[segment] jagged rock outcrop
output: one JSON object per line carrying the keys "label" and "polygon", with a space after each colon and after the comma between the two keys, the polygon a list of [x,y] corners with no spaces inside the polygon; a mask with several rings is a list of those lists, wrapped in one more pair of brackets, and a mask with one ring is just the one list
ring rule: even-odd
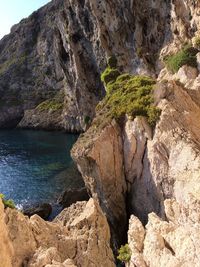
{"label": "jagged rock outcrop", "polygon": [[[155,101],[162,111],[161,115],[156,127],[153,131],[144,117],[137,117],[133,120],[126,116],[123,121],[106,121],[106,116],[99,111],[99,116],[94,121],[90,129],[81,137],[75,145],[72,151],[72,155],[82,173],[86,186],[90,189],[93,196],[98,198],[103,209],[106,213],[110,223],[111,228],[115,231],[111,221],[121,220],[121,213],[126,218],[127,214],[135,214],[143,223],[147,223],[149,213],[154,212],[162,218],[165,219],[164,199],[173,198],[181,205],[193,205],[194,202],[199,200],[200,163],[199,150],[200,137],[199,132],[200,100],[200,91],[198,87],[194,89],[186,89],[184,85],[177,81],[165,81],[158,82],[154,91]],[[117,204],[111,200],[117,200]],[[121,232],[126,228],[122,228]]]}
{"label": "jagged rock outcrop", "polygon": [[[142,175],[138,177],[133,184],[132,198],[132,204],[137,215],[141,218],[141,214],[146,215],[152,211],[152,205],[155,211],[163,217],[164,216],[163,205],[163,200],[169,198],[175,198],[181,203],[185,203],[189,197],[190,194],[194,195],[198,191],[199,185],[199,167],[200,159],[198,155],[200,138],[199,133],[198,118],[200,114],[200,106],[199,102],[200,92],[198,88],[195,90],[186,89],[180,83],[173,82],[160,85],[156,92],[157,96],[162,94],[163,99],[159,102],[159,106],[162,110],[162,114],[159,123],[157,124],[153,139],[148,141],[143,162],[143,170]],[[142,199],[143,205],[139,205]]]}
{"label": "jagged rock outcrop", "polygon": [[166,30],[169,26],[170,2],[159,0],[153,2],[145,1],[140,2],[131,0],[121,1],[100,1],[54,0],[13,27],[10,34],[4,37],[0,42],[0,127],[10,127],[15,126],[31,128],[62,129],[69,131],[80,131],[85,129],[85,118],[94,117],[94,108],[103,95],[104,91],[100,78],[100,73],[105,66],[107,57],[114,54],[117,56],[120,69],[134,73],[154,73],[155,56],[163,46]]}
{"label": "jagged rock outcrop", "polygon": [[174,200],[165,200],[165,210],[168,221],[163,221],[154,213],[149,214],[148,219],[148,223],[144,228],[141,222],[133,214],[131,217],[129,223],[128,240],[132,255],[130,262],[125,265],[129,267],[156,267],[158,266],[163,267],[167,266],[172,267],[184,266],[186,267],[193,266],[197,267],[200,263],[199,252],[200,246],[199,242],[200,230],[199,209],[200,211],[199,200],[191,206],[184,206],[179,204]]}
{"label": "jagged rock outcrop", "polygon": [[102,212],[97,202],[91,199],[87,202],[78,202],[67,209],[63,210],[61,214],[52,222],[46,222],[37,215],[32,216],[30,219],[17,210],[6,209],[4,214],[2,203],[0,203],[2,246],[0,254],[1,262],[5,263],[3,267],[16,267],[25,266],[30,267],[53,266],[68,267],[77,266],[115,266],[114,259],[110,245],[110,233],[106,218]]}
{"label": "jagged rock outcrop", "polygon": [[[125,203],[126,195],[126,186],[123,168],[123,147],[121,131],[119,126],[116,121],[112,121],[103,129],[97,129],[95,132],[95,127],[91,127],[82,138],[80,138],[73,148],[72,152],[72,156],[76,162],[79,169],[83,176],[85,183],[93,198],[98,199],[103,210],[107,215],[108,220],[110,224],[113,237],[113,241],[117,241],[118,237],[122,242],[126,228],[126,207]],[[118,247],[115,243],[114,246]]]}

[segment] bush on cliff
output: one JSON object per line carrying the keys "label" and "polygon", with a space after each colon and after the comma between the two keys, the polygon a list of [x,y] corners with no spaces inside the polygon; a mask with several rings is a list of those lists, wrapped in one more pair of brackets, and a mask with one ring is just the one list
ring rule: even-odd
{"label": "bush on cliff", "polygon": [[101,81],[104,82],[105,86],[107,86],[109,82],[115,82],[117,78],[120,74],[120,72],[115,68],[107,67],[103,73],[101,75]]}
{"label": "bush on cliff", "polygon": [[130,249],[128,244],[123,245],[125,246],[120,246],[122,247],[118,250],[119,254],[117,258],[118,259],[122,262],[126,263],[130,261],[131,257],[131,249]]}
{"label": "bush on cliff", "polygon": [[109,82],[113,82],[116,81],[117,77],[121,74],[120,73],[117,68],[117,58],[114,56],[112,56],[108,58],[107,63],[107,67],[101,75],[101,81],[105,84],[103,85],[107,86]]}
{"label": "bush on cliff", "polygon": [[36,108],[40,111],[49,111],[49,110],[53,111],[53,112],[62,110],[63,108],[64,93],[65,92],[61,91],[51,99],[46,100],[39,104]]}
{"label": "bush on cliff", "polygon": [[111,81],[107,83],[106,89],[107,93],[105,98],[103,100],[97,107],[97,111],[102,112],[108,117],[118,119],[122,117],[123,115],[127,114],[132,117],[141,116],[146,116],[151,126],[154,126],[160,115],[160,109],[154,106],[153,89],[155,82],[152,78],[144,76],[135,76],[128,74],[122,74],[117,77]]}
{"label": "bush on cliff", "polygon": [[50,110],[54,111],[61,110],[63,108],[63,104],[61,103],[57,103],[56,101],[52,100],[47,100],[43,102],[38,105],[37,108],[38,109],[41,111],[46,111]]}
{"label": "bush on cliff", "polygon": [[5,208],[10,207],[8,208],[14,209],[15,207],[14,201],[10,199],[7,200],[4,195],[5,194],[0,194],[0,198],[1,198]]}
{"label": "bush on cliff", "polygon": [[198,50],[193,47],[189,45],[187,45],[177,53],[166,57],[164,60],[165,64],[168,69],[174,73],[176,73],[183,65],[187,65],[193,67],[197,67],[197,62],[196,55],[198,52]]}

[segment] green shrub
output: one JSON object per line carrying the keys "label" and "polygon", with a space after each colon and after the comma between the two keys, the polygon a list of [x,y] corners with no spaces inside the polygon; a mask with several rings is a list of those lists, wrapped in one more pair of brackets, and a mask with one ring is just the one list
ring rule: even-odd
{"label": "green shrub", "polygon": [[63,107],[63,103],[59,103],[53,99],[51,100],[47,100],[41,103],[37,106],[37,109],[41,110],[39,111],[44,111],[48,110],[57,111],[62,109]]}
{"label": "green shrub", "polygon": [[198,52],[198,50],[193,47],[189,45],[187,45],[181,50],[177,53],[173,55],[167,56],[164,60],[165,63],[167,68],[174,73],[176,73],[179,69],[181,67],[184,65],[187,65],[193,67],[197,67],[197,62],[196,55]]}
{"label": "green shrub", "polygon": [[97,111],[106,114],[106,118],[107,117],[118,119],[122,117],[123,115],[127,114],[131,117],[142,116],[146,116],[151,126],[154,126],[160,115],[160,109],[154,106],[153,93],[153,89],[155,81],[149,77],[143,76],[133,76],[129,74],[123,74],[118,76],[116,80],[108,83],[106,90],[107,92],[106,97],[101,101],[97,107]]}
{"label": "green shrub", "polygon": [[130,261],[131,257],[131,249],[130,249],[128,244],[123,245],[125,246],[121,246],[121,247],[118,251],[119,254],[117,258],[118,259],[123,262],[126,263]]}
{"label": "green shrub", "polygon": [[117,78],[120,74],[120,73],[117,69],[113,68],[107,67],[103,73],[101,75],[101,81],[104,82],[105,86],[106,85],[110,82],[115,82]]}
{"label": "green shrub", "polygon": [[5,194],[0,194],[0,198],[1,198],[5,208],[10,207],[8,208],[15,209],[15,204],[13,200],[9,199],[7,200],[4,195]]}
{"label": "green shrub", "polygon": [[62,110],[64,105],[64,101],[65,95],[63,90],[60,90],[56,95],[52,96],[52,94],[48,95],[45,95],[46,97],[51,97],[51,99],[48,99],[39,104],[36,108],[37,109],[41,111],[49,111],[49,110],[53,111],[53,112]]}
{"label": "green shrub", "polygon": [[11,66],[15,65],[19,67],[20,66],[24,64],[27,58],[28,57],[24,54],[20,55],[22,56],[18,56],[14,55],[10,58],[8,59],[4,62],[0,64],[0,74],[2,74],[8,70]]}

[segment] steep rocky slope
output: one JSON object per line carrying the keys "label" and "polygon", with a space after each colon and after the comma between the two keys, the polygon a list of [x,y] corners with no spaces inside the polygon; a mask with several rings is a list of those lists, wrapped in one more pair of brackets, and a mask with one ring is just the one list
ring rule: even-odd
{"label": "steep rocky slope", "polygon": [[11,33],[3,38],[0,42],[0,127],[9,127],[18,125],[22,127],[56,129],[64,128],[68,131],[80,131],[85,128],[85,119],[94,117],[94,108],[103,95],[104,89],[100,79],[100,73],[104,67],[108,56],[114,54],[118,57],[120,68],[130,72],[155,72],[154,62],[164,42],[169,20],[170,4],[160,0],[153,2],[149,1],[141,2],[131,0],[121,1],[74,1],[55,0],[38,11],[33,13],[29,18],[22,20],[20,24],[13,26]]}
{"label": "steep rocky slope", "polygon": [[[83,176],[87,188],[93,198],[87,211],[90,215],[92,202],[99,212],[98,201],[109,222],[112,238],[112,247],[116,250],[126,239],[127,231],[131,256],[127,266],[171,267],[184,266],[200,266],[199,252],[200,168],[200,127],[199,123],[200,111],[200,31],[200,5],[198,1],[191,0],[117,1],[108,0],[100,1],[57,1],[52,2],[12,29],[11,34],[0,41],[0,93],[2,98],[0,117],[1,127],[10,126],[48,128],[63,128],[69,131],[79,131],[85,128],[88,120],[94,116],[96,103],[106,94],[99,76],[105,67],[107,58],[112,55],[116,55],[119,71],[134,74],[143,74],[152,76],[154,80],[146,77],[138,78],[137,82],[129,75],[121,76],[113,88],[112,81],[105,86],[107,90],[106,96],[97,108],[96,115],[88,131],[79,138],[72,151],[72,156]],[[35,236],[39,245],[29,248],[31,252],[30,266],[38,266],[40,258],[51,259],[47,264],[53,262],[51,255],[59,254],[60,259],[53,259],[62,262],[68,258],[73,258],[75,264],[80,265],[79,259],[85,256],[85,266],[96,266],[105,258],[104,266],[113,266],[113,257],[109,247],[109,231],[103,214],[103,228],[101,223],[94,223],[94,235],[86,237],[86,242],[80,241],[80,252],[79,256],[63,255],[63,251],[55,252],[48,233],[44,244],[40,235],[37,222],[54,232],[54,224],[45,223],[35,216],[28,221],[36,231]],[[76,205],[58,217],[70,228],[64,228],[67,236],[74,237],[69,241],[74,244],[77,235],[84,233],[85,213],[72,223],[68,215],[76,211]],[[179,66],[180,57],[174,61],[176,71],[165,68],[172,54],[182,51],[183,46],[188,51],[194,53],[195,63],[187,62]],[[150,116],[156,115],[151,103],[154,97],[154,103],[160,110],[159,120],[153,126]],[[59,225],[56,231],[62,238],[56,241],[56,249],[63,242],[63,231]],[[2,238],[7,238],[7,234],[11,232],[14,222],[9,219],[7,223],[9,227]],[[95,238],[97,234],[102,238],[103,250],[97,251],[99,243]],[[24,229],[18,229],[16,236],[24,237]],[[197,38],[190,47],[185,46],[193,37]],[[26,50],[26,40],[32,41],[30,50]],[[124,94],[134,90],[138,92],[128,97]],[[10,255],[13,253],[9,246],[10,241],[6,241]],[[79,229],[74,232],[69,231],[74,225]],[[21,251],[14,258],[21,261]],[[10,62],[11,55],[16,54],[17,58]],[[87,252],[94,248],[89,255],[85,254],[85,246]],[[27,38],[36,32],[36,38]],[[138,100],[138,96],[143,97],[144,102]],[[90,227],[86,222],[87,230],[90,234]],[[86,243],[91,239],[91,247]],[[6,256],[9,262],[12,256]],[[24,58],[23,51],[28,51]],[[95,264],[88,260],[96,260]],[[153,98],[148,95],[153,92]],[[72,244],[72,251],[76,250]]]}
{"label": "steep rocky slope", "polygon": [[[145,118],[139,117],[134,120],[128,116],[121,121],[112,120],[106,121],[100,110],[99,115],[100,127],[94,119],[92,127],[79,140],[72,150],[72,155],[77,163],[87,185],[94,197],[100,199],[101,206],[106,213],[109,220],[115,242],[116,232],[119,238],[118,228],[114,227],[120,223],[120,235],[126,232],[126,219],[128,215],[133,213],[145,224],[148,220],[148,214],[153,211],[162,218],[166,219],[166,214],[163,200],[174,197],[181,207],[187,206],[191,209],[199,198],[199,128],[198,124],[199,112],[199,69],[183,66],[177,74],[173,74],[164,68],[159,76],[159,81],[154,91],[156,104],[162,111],[159,122],[153,132]],[[181,41],[187,41],[189,37],[198,36],[198,4],[193,2],[178,2],[174,1],[172,5],[170,26],[168,33],[171,31],[172,42],[162,49],[160,58],[172,53],[176,53],[181,46]],[[177,25],[176,32],[174,29],[175,21]]]}
{"label": "steep rocky slope", "polygon": [[104,68],[108,57],[114,54],[118,58],[120,69],[132,73],[149,74],[154,75],[158,74],[163,64],[158,60],[171,51],[179,49],[181,45],[192,37],[197,30],[199,25],[198,13],[199,9],[199,1],[186,1],[182,0],[170,1],[136,1],[132,0],[120,1],[102,1],[54,0],[13,27],[10,34],[4,37],[0,42],[0,127],[12,127],[17,125],[21,127],[53,129],[65,129],[69,131],[80,131],[86,128],[87,120],[94,116],[94,109],[97,103],[102,97],[104,93],[104,89],[100,79],[100,73]]}
{"label": "steep rocky slope", "polygon": [[8,207],[4,213],[2,202],[0,201],[1,245],[0,256],[2,267],[19,267],[24,266],[35,267],[50,266],[67,267],[78,266],[82,267],[95,266],[106,266],[110,267],[115,266],[112,252],[110,248],[110,234],[108,225],[106,219],[97,202],[91,199],[87,202],[78,202],[67,209],[63,210],[61,214],[51,223],[45,221],[35,214],[30,219],[17,210],[11,210]]}
{"label": "steep rocky slope", "polygon": [[[168,81],[164,80],[157,83],[154,89],[154,100],[162,111],[155,129],[151,128],[146,118],[142,116],[137,117],[133,120],[130,116],[126,116],[120,120],[112,119],[107,120],[101,110],[88,131],[79,138],[72,151],[72,155],[82,174],[86,184],[93,197],[99,200],[102,208],[106,214],[111,228],[114,246],[119,245],[126,233],[126,220],[132,214],[138,217],[144,225],[148,222],[146,230],[147,236],[137,242],[144,242],[144,251],[132,249],[133,257],[131,266],[188,266],[192,260],[193,266],[198,266],[200,262],[195,247],[190,247],[187,255],[194,255],[185,259],[185,265],[181,265],[186,251],[185,244],[180,252],[181,241],[191,243],[198,239],[199,233],[199,226],[200,168],[199,146],[200,142],[199,128],[200,104],[200,91],[198,85],[193,89],[186,88],[181,82],[172,80]],[[184,66],[176,77],[191,67]],[[139,258],[143,258],[144,264],[138,264],[137,252]],[[180,78],[192,81],[186,76],[181,74]],[[169,199],[167,207],[163,207],[165,199]],[[134,228],[135,221],[130,221],[130,227]],[[170,220],[169,227],[162,219]],[[161,218],[150,215],[151,211],[155,213]],[[133,240],[129,239],[130,247],[135,238],[132,233]],[[191,82],[196,85],[199,76]],[[159,238],[160,246],[154,251]],[[166,255],[173,260],[165,265],[168,260]],[[154,237],[152,231],[159,237]],[[187,238],[192,234],[191,240]],[[166,238],[167,245],[163,243]],[[194,73],[198,70],[193,69]]]}

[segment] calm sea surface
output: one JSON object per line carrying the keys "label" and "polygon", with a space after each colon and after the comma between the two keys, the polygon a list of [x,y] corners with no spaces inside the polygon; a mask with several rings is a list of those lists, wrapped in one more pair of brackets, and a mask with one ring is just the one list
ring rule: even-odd
{"label": "calm sea surface", "polygon": [[53,202],[63,190],[71,186],[72,181],[67,178],[72,164],[72,160],[70,156],[70,149],[77,139],[77,135],[54,132],[35,131],[23,130],[0,130],[0,193],[5,194],[6,198],[10,198],[14,200],[16,204],[21,205],[39,202]]}

